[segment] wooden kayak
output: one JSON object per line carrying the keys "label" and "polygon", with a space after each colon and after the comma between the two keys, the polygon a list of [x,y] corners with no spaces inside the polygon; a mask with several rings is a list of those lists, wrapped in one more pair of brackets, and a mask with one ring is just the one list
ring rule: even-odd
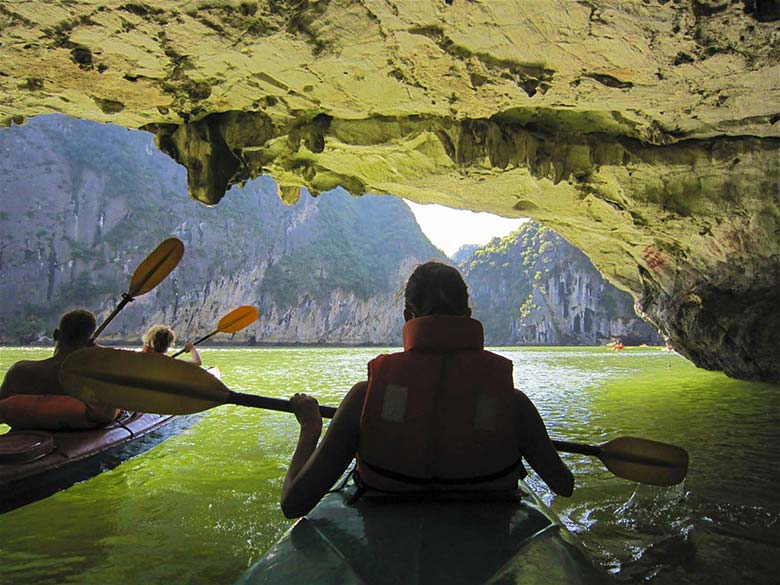
{"label": "wooden kayak", "polygon": [[0,458],[0,514],[49,496],[72,485],[115,467],[124,461],[149,449],[182,429],[169,427],[175,416],[138,413],[127,413],[116,421],[102,428],[83,431],[11,431],[5,435],[0,435],[0,452],[4,451],[3,444],[30,445],[24,452],[33,451],[32,460],[11,456],[12,446],[5,450],[6,457]]}
{"label": "wooden kayak", "polygon": [[[180,416],[139,413],[125,413],[112,423],[100,428],[83,431],[12,431],[0,436],[0,514],[42,499],[117,466],[123,462],[146,451],[190,426],[197,420],[197,416]],[[207,370],[216,377],[220,377],[219,369],[212,367]]]}
{"label": "wooden kayak", "polygon": [[385,585],[513,583],[544,584],[600,584],[613,582],[547,508],[522,481],[516,497],[482,499],[422,499],[364,496],[354,505],[347,505],[355,486],[329,493],[310,514],[298,521],[239,581],[241,585],[304,583],[351,585],[362,584]]}

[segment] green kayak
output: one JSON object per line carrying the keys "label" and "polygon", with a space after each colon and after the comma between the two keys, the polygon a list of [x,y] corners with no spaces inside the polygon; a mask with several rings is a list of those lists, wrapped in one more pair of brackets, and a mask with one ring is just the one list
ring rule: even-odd
{"label": "green kayak", "polygon": [[591,584],[612,582],[606,573],[598,567],[572,536],[522,481],[517,497],[476,501],[451,498],[447,501],[365,496],[353,505],[347,505],[355,486],[329,493],[308,516],[299,520],[238,582],[243,585],[302,583],[344,585],[363,584],[382,585],[449,584]]}

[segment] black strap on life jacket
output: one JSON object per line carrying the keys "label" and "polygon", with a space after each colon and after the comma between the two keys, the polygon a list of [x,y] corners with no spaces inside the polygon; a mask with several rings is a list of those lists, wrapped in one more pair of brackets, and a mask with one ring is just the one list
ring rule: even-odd
{"label": "black strap on life jacket", "polygon": [[479,476],[474,476],[463,478],[441,478],[437,477],[423,478],[408,475],[379,467],[368,462],[363,458],[360,463],[372,471],[393,480],[414,485],[425,486],[433,485],[456,486],[466,486],[490,482],[505,477],[522,465],[522,455],[517,460],[507,467],[493,473]]}

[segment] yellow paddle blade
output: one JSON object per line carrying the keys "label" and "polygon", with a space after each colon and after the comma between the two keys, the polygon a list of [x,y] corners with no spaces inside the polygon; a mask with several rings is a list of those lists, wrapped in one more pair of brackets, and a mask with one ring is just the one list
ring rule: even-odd
{"label": "yellow paddle blade", "polygon": [[230,333],[234,333],[243,329],[257,320],[259,316],[259,312],[257,308],[252,306],[241,306],[230,312],[219,320],[216,330],[220,332]]}
{"label": "yellow paddle blade", "polygon": [[687,473],[689,457],[687,452],[678,446],[635,437],[621,437],[600,445],[600,452],[597,456],[601,459],[609,471],[620,477],[642,483],[663,486],[675,485],[683,481]]}
{"label": "yellow paddle blade", "polygon": [[230,391],[220,380],[194,364],[172,359],[164,355],[96,347],[77,350],[64,360],[59,375],[60,382],[67,393],[87,402],[99,403],[134,411],[164,414],[187,414],[202,411],[225,403]]}
{"label": "yellow paddle blade", "polygon": [[137,268],[132,276],[128,293],[130,297],[142,295],[156,287],[178,264],[184,254],[184,245],[178,238],[170,238],[163,241]]}

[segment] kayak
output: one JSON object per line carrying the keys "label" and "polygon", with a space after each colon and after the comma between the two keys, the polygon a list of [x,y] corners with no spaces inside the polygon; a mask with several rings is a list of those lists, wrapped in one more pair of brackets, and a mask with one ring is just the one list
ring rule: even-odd
{"label": "kayak", "polygon": [[451,497],[447,500],[402,496],[363,496],[355,505],[346,505],[355,490],[353,485],[327,494],[311,513],[297,522],[239,581],[240,585],[304,583],[352,585],[479,584],[599,584],[613,582],[524,482],[520,482],[518,494],[498,499],[480,495],[468,499]]}
{"label": "kayak", "polygon": [[182,429],[166,428],[177,416],[140,413],[123,413],[118,420],[104,427],[83,431],[12,431],[0,437],[0,514],[39,500],[49,496],[72,485],[115,467],[124,461],[149,449]]}
{"label": "kayak", "polygon": [[[44,431],[12,430],[0,436],[0,514],[7,512],[50,496],[75,484],[114,468],[125,461],[148,450],[192,425],[198,417],[123,412],[117,420],[100,428],[77,431]],[[220,376],[218,368],[208,368],[209,372],[216,377]]]}

